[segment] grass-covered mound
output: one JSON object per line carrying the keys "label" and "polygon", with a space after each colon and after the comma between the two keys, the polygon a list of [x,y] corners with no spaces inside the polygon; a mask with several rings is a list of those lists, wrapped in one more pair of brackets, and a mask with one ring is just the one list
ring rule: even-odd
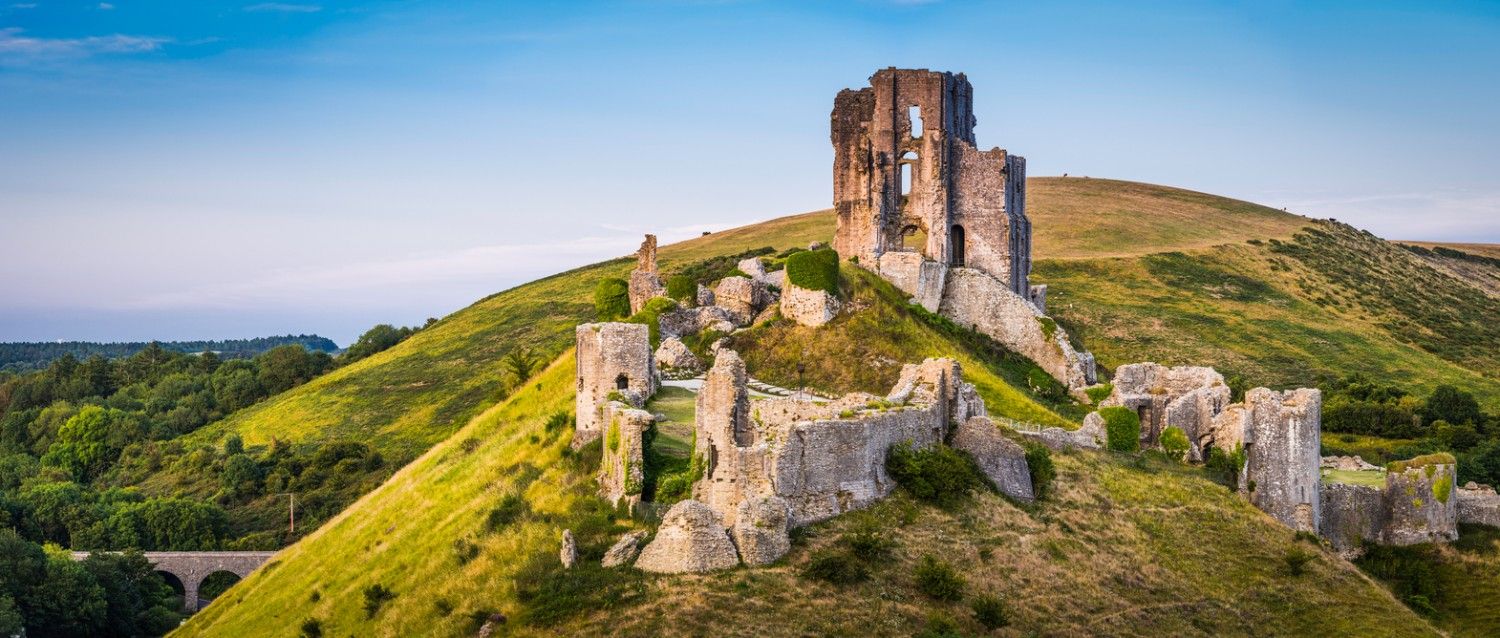
{"label": "grass-covered mound", "polygon": [[[927,357],[952,356],[961,363],[966,381],[974,383],[991,414],[1073,429],[1085,411],[1070,399],[1063,388],[1044,373],[1032,362],[1007,350],[986,336],[957,325],[907,302],[907,296],[880,277],[848,263],[842,269],[848,300],[843,311],[829,324],[809,328],[784,319],[731,335],[729,346],[743,356],[751,376],[788,388],[797,388],[799,381],[808,388],[833,397],[858,390],[884,396],[897,381],[903,364],[920,362]],[[1035,378],[1043,380],[1042,393],[1031,388]]]}

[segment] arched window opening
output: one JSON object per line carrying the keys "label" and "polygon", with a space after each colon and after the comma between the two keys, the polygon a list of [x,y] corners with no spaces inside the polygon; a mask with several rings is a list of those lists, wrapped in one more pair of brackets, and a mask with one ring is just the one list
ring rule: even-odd
{"label": "arched window opening", "polygon": [[616,389],[621,390],[627,390],[629,387],[629,380],[628,376],[624,374],[619,374],[615,381]]}
{"label": "arched window opening", "polygon": [[922,137],[923,133],[923,124],[921,116],[921,111],[920,107],[915,105],[908,108],[908,112],[911,128],[911,135],[913,139],[918,139]]}
{"label": "arched window opening", "polygon": [[901,250],[908,252],[925,252],[927,241],[927,233],[917,225],[908,225],[901,230]]}
{"label": "arched window opening", "polygon": [[964,267],[966,254],[965,233],[964,228],[960,225],[954,225],[951,230],[950,237],[950,241],[951,265],[955,267]]}

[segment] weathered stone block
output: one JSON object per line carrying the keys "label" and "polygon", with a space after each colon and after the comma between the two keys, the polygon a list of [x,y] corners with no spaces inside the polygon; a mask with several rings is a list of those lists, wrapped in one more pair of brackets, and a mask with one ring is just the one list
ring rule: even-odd
{"label": "weathered stone block", "polygon": [[565,569],[570,569],[575,566],[578,560],[578,552],[575,540],[570,530],[564,530],[562,536],[562,541],[560,551],[560,559],[562,564]]}
{"label": "weathered stone block", "polygon": [[1352,558],[1359,556],[1363,542],[1379,542],[1389,520],[1383,489],[1367,486],[1339,483],[1326,483],[1321,485],[1321,503],[1322,517],[1319,527],[1319,534],[1328,541],[1341,556]]}
{"label": "weathered stone block", "polygon": [[954,447],[968,452],[993,485],[1002,493],[1012,498],[1024,501],[1034,500],[1035,496],[1023,447],[1006,437],[988,417],[974,416],[959,424],[952,437],[951,443]]}
{"label": "weathered stone block", "polygon": [[1318,389],[1305,389],[1277,392],[1264,388],[1254,388],[1246,394],[1246,404],[1250,432],[1247,436],[1247,476],[1251,503],[1294,530],[1316,532],[1321,518],[1320,431],[1321,395]]}
{"label": "weathered stone block", "polygon": [[739,505],[736,522],[731,532],[742,562],[753,566],[768,565],[778,560],[790,550],[790,539],[788,533],[788,507],[783,499],[773,496],[746,500]]}
{"label": "weathered stone block", "polygon": [[1429,464],[1396,472],[1387,472],[1385,495],[1389,520],[1380,541],[1389,545],[1404,545],[1457,540],[1458,507],[1458,500],[1455,496],[1456,466],[1449,464]]}
{"label": "weathered stone block", "polygon": [[747,325],[758,313],[764,303],[763,288],[750,279],[744,277],[732,276],[721,279],[714,289],[715,304],[729,312],[732,321],[738,326]]}
{"label": "weathered stone block", "polygon": [[622,501],[633,506],[640,501],[644,480],[644,455],[643,434],[654,425],[655,418],[651,413],[616,402],[609,402],[603,408],[605,432],[600,474],[598,478],[601,496],[618,507]]}
{"label": "weathered stone block", "polygon": [[[1043,317],[1029,302],[1012,292],[1004,283],[981,271],[969,268],[952,268],[947,273],[940,313],[960,325],[972,327],[1037,363],[1041,368],[1068,388],[1079,393],[1091,383],[1094,376],[1091,361],[1073,349],[1064,330]],[[1051,325],[1051,335],[1047,334],[1047,325]]]}
{"label": "weathered stone block", "polygon": [[654,356],[663,377],[670,379],[681,379],[692,378],[703,371],[703,364],[695,354],[679,339],[675,337],[662,338],[661,345],[656,349]]}
{"label": "weathered stone block", "polygon": [[602,566],[606,568],[627,565],[636,558],[640,550],[640,543],[645,537],[645,532],[636,531],[625,534],[612,545],[606,552],[601,562]]}
{"label": "weathered stone block", "polygon": [[782,316],[801,325],[813,327],[820,326],[832,321],[838,312],[839,302],[834,296],[823,290],[808,290],[795,285],[790,285],[783,289],[780,300],[780,311]]}
{"label": "weathered stone block", "polygon": [[658,573],[697,573],[731,568],[740,563],[735,547],[725,529],[712,509],[694,500],[684,500],[672,506],[664,517],[655,537],[641,552],[635,566],[644,571]]}

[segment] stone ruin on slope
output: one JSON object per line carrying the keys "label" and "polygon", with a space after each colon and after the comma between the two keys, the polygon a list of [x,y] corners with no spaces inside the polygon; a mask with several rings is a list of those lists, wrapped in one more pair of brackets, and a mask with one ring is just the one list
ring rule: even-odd
{"label": "stone ruin on slope", "polygon": [[603,436],[606,424],[604,413],[605,404],[614,401],[636,408],[643,407],[646,400],[656,392],[658,382],[648,325],[610,322],[581,324],[575,328],[577,378],[575,405],[577,430],[571,445],[577,449]]}
{"label": "stone ruin on slope", "polygon": [[1422,462],[1408,467],[1396,463],[1398,471],[1386,471],[1384,487],[1332,482],[1324,483],[1321,490],[1323,506],[1319,532],[1340,554],[1351,558],[1360,555],[1365,542],[1387,545],[1406,545],[1457,540],[1461,490],[1454,490],[1456,467],[1454,463]]}
{"label": "stone ruin on slope", "polygon": [[637,266],[630,274],[628,285],[628,294],[631,314],[639,312],[650,299],[666,295],[666,287],[658,272],[657,259],[657,239],[655,235],[647,234],[637,253]]}
{"label": "stone ruin on slope", "polygon": [[836,252],[883,276],[928,310],[985,333],[1034,361],[1076,395],[1096,380],[1092,355],[1075,350],[1064,332],[1045,316],[1045,286],[1031,286],[1031,227],[1025,211],[1025,159],[999,148],[981,152],[975,144],[971,86],[963,74],[889,68],[874,73],[867,88],[839,92],[831,117],[831,140],[834,147],[834,204],[837,215]]}

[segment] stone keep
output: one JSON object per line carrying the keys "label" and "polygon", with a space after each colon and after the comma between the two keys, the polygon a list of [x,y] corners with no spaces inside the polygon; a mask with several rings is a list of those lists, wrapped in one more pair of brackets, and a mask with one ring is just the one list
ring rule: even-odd
{"label": "stone keep", "polygon": [[1321,395],[1319,390],[1306,388],[1279,392],[1256,387],[1247,393],[1245,404],[1248,433],[1244,436],[1247,458],[1246,477],[1252,503],[1284,524],[1298,531],[1318,532],[1321,518],[1320,477],[1320,441]]}
{"label": "stone keep", "polygon": [[972,88],[963,74],[889,68],[874,73],[867,88],[839,92],[831,117],[831,140],[834,147],[834,204],[838,221],[833,248],[845,259],[854,258],[905,292],[926,309],[983,332],[1034,361],[1078,396],[1095,378],[1093,356],[1075,350],[1054,322],[1045,330],[1038,326],[1045,306],[1045,288],[1030,286],[1031,228],[1025,210],[1025,159],[1001,149],[978,150],[974,134]]}
{"label": "stone keep", "polygon": [[[833,246],[844,258],[859,256],[860,262],[899,272],[899,278],[921,286],[911,292],[921,299],[942,295],[944,265],[974,268],[990,274],[1018,295],[1029,297],[1030,225],[1025,213],[1025,159],[998,148],[982,152],[976,146],[971,86],[963,74],[889,68],[874,73],[867,88],[841,91],[835,99],[831,120],[831,140],[834,147],[834,202],[839,224]],[[883,256],[897,253],[889,262]]]}
{"label": "stone keep", "polygon": [[1385,495],[1388,519],[1380,542],[1390,545],[1404,545],[1457,540],[1458,500],[1455,495],[1456,465],[1447,463],[1430,463],[1407,468],[1400,472],[1387,472]]}
{"label": "stone keep", "polygon": [[602,409],[614,392],[628,404],[639,409],[656,390],[655,369],[648,328],[645,324],[613,323],[580,324],[576,329],[576,430],[572,445],[575,449],[600,438],[606,425]]}
{"label": "stone keep", "polygon": [[640,311],[650,299],[666,295],[666,288],[658,272],[657,261],[657,237],[648,233],[637,252],[637,267],[631,272],[628,289],[632,315]]}

